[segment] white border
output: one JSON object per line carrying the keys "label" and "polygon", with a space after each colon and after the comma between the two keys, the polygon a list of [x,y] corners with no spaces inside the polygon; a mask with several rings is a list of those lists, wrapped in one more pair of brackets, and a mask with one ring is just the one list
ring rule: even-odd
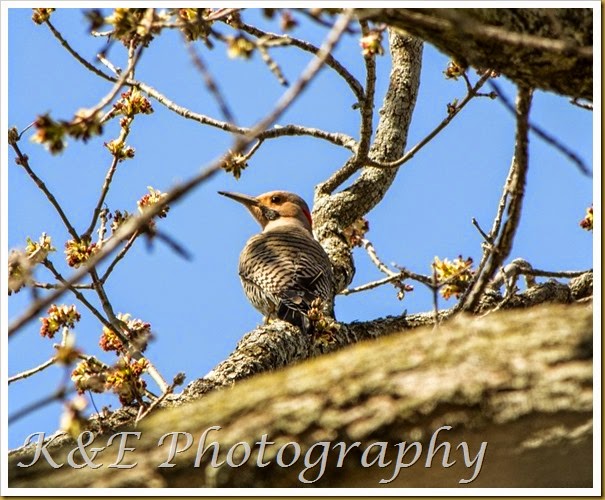
{"label": "white border", "polygon": [[[594,70],[593,165],[599,166],[594,171],[593,183],[595,222],[593,239],[594,285],[594,351],[597,355],[594,361],[594,437],[593,488],[574,489],[554,488],[425,488],[421,489],[377,488],[355,489],[351,488],[281,489],[218,489],[179,488],[169,489],[119,488],[73,489],[9,488],[7,482],[7,464],[8,445],[1,432],[1,462],[0,485],[2,494],[13,496],[179,496],[183,495],[212,496],[306,496],[319,494],[329,496],[399,496],[403,494],[412,494],[418,496],[476,496],[511,495],[593,496],[601,494],[601,281],[601,170],[601,43],[594,43]],[[4,145],[8,132],[8,88],[7,73],[8,49],[8,8],[53,7],[68,8],[119,7],[147,7],[155,3],[158,7],[167,7],[169,3],[156,1],[88,2],[68,0],[42,2],[8,0],[1,3],[0,18],[2,75],[1,86],[1,132]],[[2,290],[6,290],[8,266],[8,148],[4,147],[0,165],[0,280]],[[1,377],[2,383],[0,411],[2,429],[8,429],[7,394],[8,339],[5,333],[8,329],[7,300],[0,300],[0,323],[3,333],[0,341]],[[276,1],[254,2],[254,7],[295,7],[324,6],[342,7],[342,2]],[[543,6],[544,2],[510,1],[464,1],[464,7],[484,6],[505,8]],[[598,42],[601,36],[601,3],[594,1],[578,1],[573,3],[573,8],[592,8],[594,16],[594,39]],[[389,2],[387,6],[452,7],[452,1],[416,2]],[[220,2],[211,2],[213,7],[250,7],[251,2],[238,1]],[[375,3],[364,1],[347,1],[347,7],[375,7]],[[570,3],[566,1],[547,2],[549,8],[570,7]],[[190,2],[186,6],[208,7],[209,3]]]}
{"label": "white border", "polygon": [[2,156],[0,160],[0,290],[2,290],[0,297],[0,329],[2,333],[0,337],[0,368],[1,382],[0,395],[1,399],[0,408],[0,448],[2,468],[0,472],[0,494],[9,493],[7,474],[8,439],[4,437],[4,431],[8,429],[8,389],[8,301],[6,295],[8,287],[8,152],[8,146],[6,142],[8,134],[8,79],[7,75],[8,61],[8,6],[4,3],[0,3],[0,62],[2,66],[0,88],[0,132],[2,139]]}

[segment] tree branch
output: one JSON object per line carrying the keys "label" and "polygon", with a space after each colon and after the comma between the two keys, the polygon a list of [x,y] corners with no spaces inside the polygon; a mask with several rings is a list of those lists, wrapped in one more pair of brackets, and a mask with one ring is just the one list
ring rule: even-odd
{"label": "tree branch", "polygon": [[[352,185],[345,190],[331,195],[325,183],[318,186],[315,193],[314,212],[314,229],[316,236],[326,250],[332,261],[335,273],[337,291],[344,289],[352,280],[354,269],[349,246],[339,232],[372,209],[382,199],[395,177],[397,169],[383,169],[366,166]],[[393,61],[388,91],[384,99],[374,143],[370,149],[370,159],[381,162],[393,161],[401,155],[406,144],[407,134],[418,90],[422,49],[421,42],[411,37],[390,32],[390,47]]]}
{"label": "tree branch", "polygon": [[[463,309],[471,312],[476,308],[486,287],[493,277],[495,273],[510,253],[515,233],[519,223],[528,167],[528,148],[529,114],[533,90],[522,87],[518,91],[516,106],[517,118],[517,124],[514,155],[512,160],[510,172],[505,185],[504,191],[490,237],[494,244],[488,248],[480,265],[474,281],[469,289],[468,295],[462,297],[458,305]],[[499,218],[502,214],[506,203],[508,216],[504,222],[501,232],[499,230]]]}

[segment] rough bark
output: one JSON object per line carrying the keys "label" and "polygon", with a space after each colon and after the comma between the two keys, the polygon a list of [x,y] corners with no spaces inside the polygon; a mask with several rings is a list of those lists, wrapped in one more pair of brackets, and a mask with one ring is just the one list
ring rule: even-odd
{"label": "rough bark", "polygon": [[[354,275],[354,266],[349,245],[341,232],[356,220],[365,215],[380,202],[395,178],[398,169],[384,169],[366,166],[351,186],[334,194],[324,192],[322,184],[317,187],[314,203],[314,231],[317,238],[326,250],[333,264],[336,281],[336,288],[339,292],[350,283]],[[389,79],[389,87],[385,95],[375,138],[369,153],[371,159],[381,162],[393,161],[403,154],[416,100],[420,79],[422,44],[417,38],[390,32],[390,48],[392,60],[392,67]]]}
{"label": "rough bark", "polygon": [[591,9],[581,8],[552,9],[534,8],[481,8],[477,9],[358,9],[358,16],[401,29],[430,43],[462,64],[480,68],[490,68],[498,71],[518,84],[554,92],[576,98],[593,99],[593,14]]}
{"label": "rough bark", "polygon": [[[380,487],[379,479],[391,477],[392,468],[360,467],[360,454],[371,442],[390,442],[389,460],[395,459],[394,443],[416,441],[426,446],[433,432],[444,425],[452,426],[438,442],[449,441],[453,449],[464,440],[475,454],[481,442],[488,443],[481,472],[471,486],[591,486],[592,477],[592,304],[577,305],[551,305],[524,310],[504,311],[480,318],[461,316],[439,329],[421,328],[349,347],[341,351],[248,380],[182,407],[157,411],[139,425],[140,440],[128,440],[136,450],[127,454],[124,463],[139,463],[132,469],[107,468],[116,458],[117,441],[100,453],[95,462],[105,464],[97,469],[51,468],[43,458],[30,468],[17,467],[17,462],[29,463],[32,455],[22,451],[9,458],[9,485],[13,487],[94,487],[303,486],[297,478],[303,467],[302,458],[289,468],[281,468],[274,463],[278,446],[290,441],[298,441],[304,454],[317,441],[363,443],[351,451],[339,469],[336,465],[337,452],[330,454],[324,476],[314,486]],[[436,456],[431,469],[424,466],[424,458],[409,469],[404,469],[389,486],[406,487],[421,486],[456,487],[471,475],[457,454],[454,467],[441,467],[441,453]],[[215,424],[223,428],[208,435],[206,445],[215,440],[220,446],[219,463],[234,444],[247,441],[253,449],[251,458],[238,469],[225,464],[217,468],[209,464],[210,452],[205,454],[198,469],[193,467],[201,434]],[[158,439],[167,432],[188,431],[194,439],[193,446],[173,459],[174,468],[157,468],[167,459],[169,445],[158,446]],[[264,433],[277,445],[267,447],[263,458],[271,464],[264,468],[256,467],[256,444]],[[67,453],[74,447],[72,443],[51,452],[57,463],[64,463]],[[106,446],[107,436],[100,436],[92,446]],[[317,470],[305,477],[316,477]]]}

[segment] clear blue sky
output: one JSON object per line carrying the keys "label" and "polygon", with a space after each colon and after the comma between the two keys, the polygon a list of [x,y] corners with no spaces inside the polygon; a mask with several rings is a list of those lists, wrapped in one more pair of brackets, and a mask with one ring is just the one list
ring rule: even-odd
{"label": "clear blue sky", "polygon": [[[159,241],[150,251],[141,239],[108,281],[107,290],[115,310],[151,323],[156,338],[146,353],[167,379],[184,370],[188,382],[205,374],[232,351],[242,335],[260,323],[261,317],[244,298],[237,272],[238,255],[244,243],[259,228],[243,207],[215,194],[220,189],[256,194],[275,189],[296,191],[311,203],[314,187],[343,163],[348,152],[317,139],[294,137],[267,141],[253,158],[239,181],[225,173],[204,184],[172,208],[158,226],[193,253],[194,261],[186,262]],[[485,229],[490,227],[511,160],[515,121],[500,102],[484,98],[473,101],[448,128],[401,170],[383,202],[368,215],[371,231],[367,234],[385,263],[395,262],[417,272],[428,274],[433,257],[471,256],[478,263],[481,253],[481,237],[470,222],[474,216]],[[511,258],[523,257],[539,269],[574,270],[592,267],[592,236],[577,225],[592,200],[593,182],[558,152],[532,135],[530,143],[530,167],[522,217]],[[87,71],[62,48],[46,27],[31,23],[31,9],[9,10],[8,124],[22,129],[46,111],[55,118],[68,119],[81,107],[93,107],[112,85]],[[223,153],[232,144],[230,135],[179,117],[153,100],[154,114],[136,118],[128,143],[137,149],[135,159],[120,164],[107,200],[108,208],[133,210],[148,185],[166,191]],[[63,154],[52,157],[26,133],[21,145],[33,168],[55,195],[80,233],[87,227],[111,158],[102,143],[117,137],[118,125],[113,123],[86,145],[72,141]],[[169,30],[152,42],[137,68],[136,78],[148,83],[180,105],[220,119],[217,106],[191,62],[179,33]],[[268,112],[284,90],[256,54],[250,61],[228,59],[222,44],[210,52],[197,45],[241,125],[250,125]],[[9,168],[9,248],[23,247],[27,236],[34,238],[47,231],[58,250],[50,259],[66,277],[72,272],[64,262],[63,246],[69,235],[45,197],[15,162],[13,152],[3,148],[3,168]],[[357,136],[359,113],[350,107],[356,101],[349,87],[332,71],[326,68],[278,123],[294,123]],[[447,102],[465,95],[465,83],[445,80],[442,73],[449,59],[427,45],[424,50],[421,85],[407,148],[419,141],[445,116]],[[568,99],[537,91],[530,118],[574,150],[592,167],[592,113],[570,105]],[[431,293],[417,283],[414,291],[398,302],[394,288],[387,287],[336,299],[337,318],[345,322],[431,309]],[[39,321],[33,321],[10,341],[8,371],[11,375],[42,363],[53,354],[52,341],[39,336]],[[81,9],[58,9],[51,21],[84,57],[92,62],[105,41],[88,37]],[[64,372],[56,367],[9,387],[9,414],[56,389]],[[9,447],[17,447],[30,432],[56,430],[62,405],[57,402],[17,422],[9,431]],[[75,328],[79,347],[111,363],[115,355],[100,352],[97,345],[102,326],[79,304],[83,319]],[[292,83],[311,57],[294,48],[275,48],[271,53]],[[356,35],[343,39],[335,56],[363,82],[363,63]],[[354,286],[383,277],[362,251],[357,248]],[[320,44],[326,30],[303,19],[293,35]],[[32,298],[26,289],[9,298],[9,319],[19,317]],[[377,111],[388,81],[389,56],[378,57]],[[256,10],[244,12],[244,19],[278,32],[278,22],[263,20]],[[123,68],[125,60],[123,46],[116,42],[107,56]],[[97,406],[120,406],[115,398],[94,395]],[[498,82],[513,100],[515,88],[501,77]],[[36,280],[52,281],[45,269],[37,269]],[[66,294],[59,303],[78,303]],[[441,300],[440,307],[454,305]]]}

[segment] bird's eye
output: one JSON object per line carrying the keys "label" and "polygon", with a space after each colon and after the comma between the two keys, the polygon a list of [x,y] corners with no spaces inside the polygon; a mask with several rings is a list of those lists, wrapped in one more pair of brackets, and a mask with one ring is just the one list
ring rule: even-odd
{"label": "bird's eye", "polygon": [[271,202],[275,204],[280,204],[282,201],[281,197],[276,195],[271,197]]}

